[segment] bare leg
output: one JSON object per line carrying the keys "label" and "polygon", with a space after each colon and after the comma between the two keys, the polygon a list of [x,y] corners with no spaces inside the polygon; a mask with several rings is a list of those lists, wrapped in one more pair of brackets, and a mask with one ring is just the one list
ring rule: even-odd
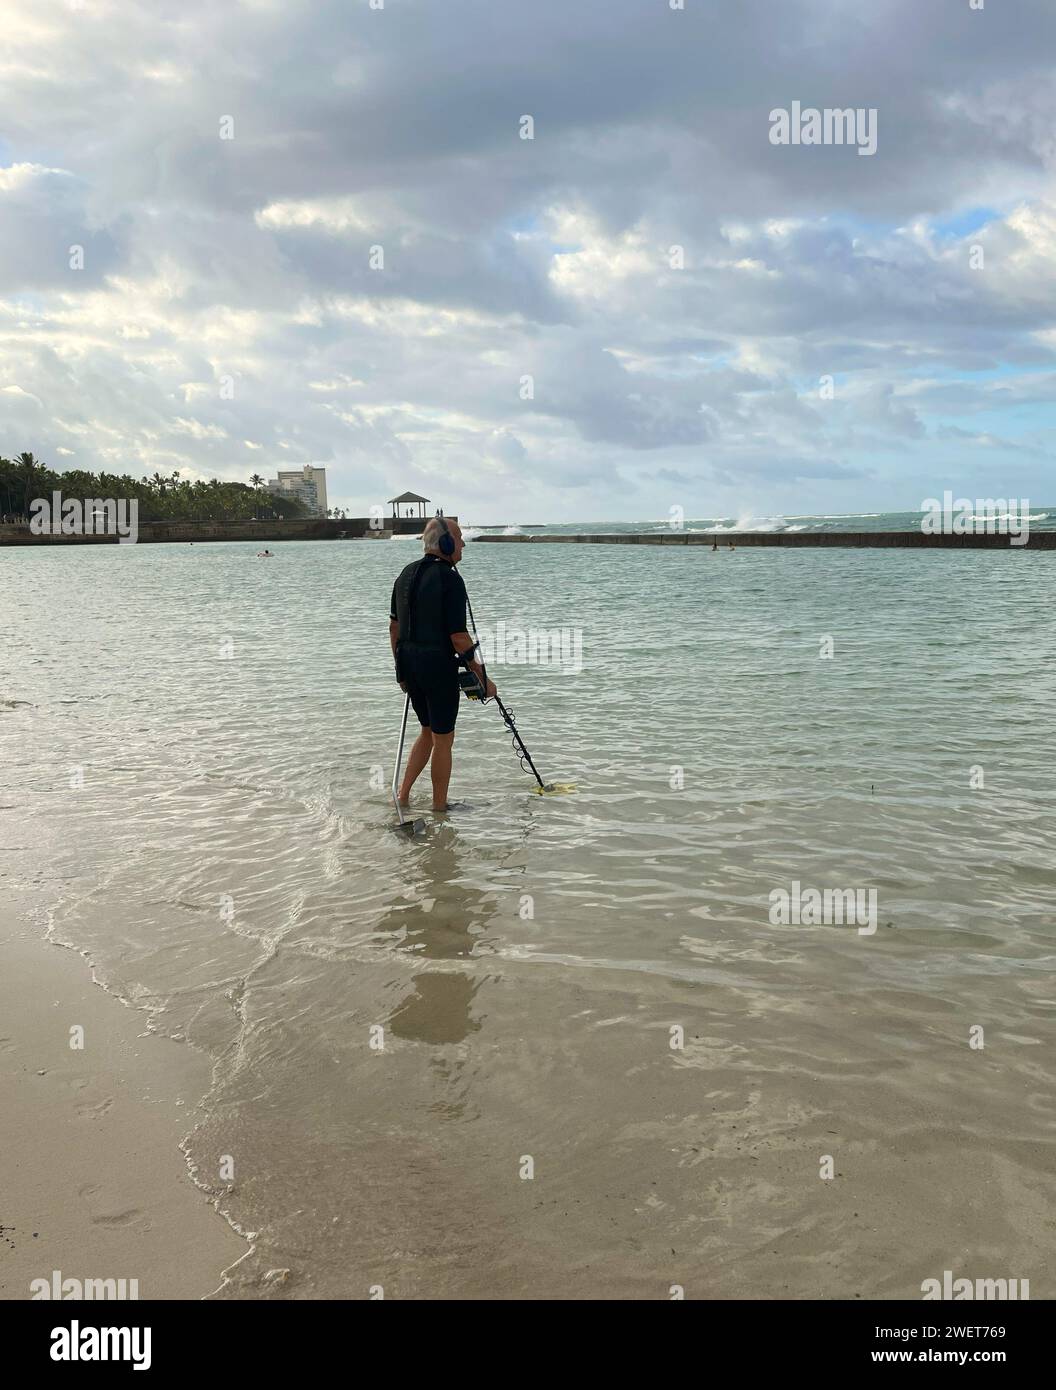
{"label": "bare leg", "polygon": [[431,768],[431,775],[433,796],[432,809],[436,811],[446,810],[448,806],[448,791],[452,767],[452,748],[454,736],[454,731],[446,735],[433,734],[433,754]]}
{"label": "bare leg", "polygon": [[401,805],[407,805],[412,786],[429,761],[433,748],[433,735],[429,727],[422,727],[418,737],[412,747],[403,779],[398,794]]}

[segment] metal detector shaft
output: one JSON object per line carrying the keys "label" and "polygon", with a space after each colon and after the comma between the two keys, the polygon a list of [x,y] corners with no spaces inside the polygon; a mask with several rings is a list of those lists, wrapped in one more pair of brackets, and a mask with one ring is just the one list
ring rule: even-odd
{"label": "metal detector shaft", "polygon": [[515,725],[511,716],[497,695],[494,695],[494,699],[510,732],[521,754],[527,762],[541,789],[545,790],[545,786],[525,745]]}
{"label": "metal detector shaft", "polygon": [[391,792],[401,826],[405,825],[405,820],[398,796],[398,785],[404,747],[406,729],[410,704],[410,697],[408,692],[405,700],[395,767],[392,781]]}

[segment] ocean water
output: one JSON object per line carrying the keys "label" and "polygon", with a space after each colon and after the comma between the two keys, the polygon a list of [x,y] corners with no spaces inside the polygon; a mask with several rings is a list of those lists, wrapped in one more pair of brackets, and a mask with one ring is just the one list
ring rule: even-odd
{"label": "ocean water", "polygon": [[[461,709],[452,793],[470,805],[410,841],[394,833],[388,791],[402,705],[388,656],[387,598],[407,542],[278,543],[269,562],[242,545],[0,549],[0,878],[32,894],[41,931],[88,954],[103,986],[144,1011],[145,1022],[210,1054],[215,1076],[184,1141],[191,1174],[248,1242],[217,1297],[521,1297],[734,1297],[917,1297],[925,1277],[1029,1277],[1033,1298],[1053,1296],[1051,1196],[1056,1128],[1056,884],[1054,559],[1042,552],[997,552],[468,546],[462,569],[481,625],[578,631],[583,669],[526,663],[491,668],[544,777],[578,785],[568,797],[534,797],[494,707]],[[771,893],[801,887],[876,890],[876,928],[773,925]]]}
{"label": "ocean water", "polygon": [[[734,517],[680,518],[679,528],[692,532],[735,533],[739,531],[780,532],[812,531],[831,532],[911,531],[920,529],[923,512],[917,511],[837,514],[755,515],[744,513]],[[667,532],[675,523],[669,515],[637,522],[580,522],[520,526],[516,523],[493,526],[471,516],[463,518],[463,529],[474,534],[501,531],[512,533],[521,531],[556,534],[617,534],[627,532]],[[1015,502],[1016,511],[1010,513],[1005,507],[969,513],[981,530],[988,521],[1013,521],[1017,526],[1026,520],[1032,530],[1051,530],[1056,528],[1056,508],[1040,505]]]}

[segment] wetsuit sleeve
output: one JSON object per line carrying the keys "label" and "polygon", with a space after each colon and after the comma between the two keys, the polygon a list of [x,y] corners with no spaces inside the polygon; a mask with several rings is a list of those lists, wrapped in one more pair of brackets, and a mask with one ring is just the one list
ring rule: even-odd
{"label": "wetsuit sleeve", "polygon": [[466,631],[466,589],[460,575],[451,567],[444,588],[443,611],[445,630],[449,634]]}

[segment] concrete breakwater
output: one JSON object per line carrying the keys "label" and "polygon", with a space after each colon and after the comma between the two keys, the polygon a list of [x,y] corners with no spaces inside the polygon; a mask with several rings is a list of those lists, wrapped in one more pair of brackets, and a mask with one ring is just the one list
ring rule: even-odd
{"label": "concrete breakwater", "polygon": [[[266,542],[293,540],[389,539],[394,535],[419,535],[428,519],[386,518],[382,529],[372,529],[370,518],[352,518],[334,519],[311,518],[291,520],[202,521],[198,520],[139,522],[137,542],[141,544],[239,541]],[[33,534],[27,525],[0,524],[0,546],[107,544],[118,543],[116,534]]]}
{"label": "concrete breakwater", "polygon": [[828,532],[690,532],[673,530],[668,532],[607,534],[481,535],[473,542],[536,544],[565,543],[635,545],[686,545],[710,548],[717,542],[720,549],[749,546],[885,548],[1028,549],[1056,550],[1056,530],[1031,532],[1024,544],[1013,544],[1008,534],[926,534],[920,531]]}

